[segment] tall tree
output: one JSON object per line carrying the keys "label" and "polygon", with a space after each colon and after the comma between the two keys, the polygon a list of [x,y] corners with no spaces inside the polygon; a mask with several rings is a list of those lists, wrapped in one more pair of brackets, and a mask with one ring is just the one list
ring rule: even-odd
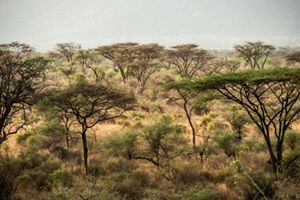
{"label": "tall tree", "polygon": [[125,112],[133,108],[134,99],[131,97],[129,97],[125,94],[109,88],[99,85],[93,85],[83,82],[81,83],[61,91],[54,91],[50,94],[48,96],[45,101],[49,102],[49,106],[55,107],[63,112],[67,114],[77,121],[71,125],[73,126],[79,126],[81,130],[81,136],[82,140],[83,150],[84,165],[86,174],[88,174],[88,151],[87,134],[88,130],[98,124],[98,123],[116,118],[120,116]]}
{"label": "tall tree", "polygon": [[[174,67],[181,78],[190,80],[204,74],[209,73],[213,73],[212,69],[207,66],[209,61],[210,61],[214,58],[205,50],[199,49],[197,45],[191,44],[181,45],[175,46],[165,51],[165,55],[164,60],[171,66],[169,67]],[[174,96],[169,99],[174,102],[182,108],[183,108],[185,114],[192,132],[192,141],[194,150],[196,150],[196,133],[197,131],[193,123],[192,116],[193,110],[192,103],[195,98],[198,94],[197,92],[193,92],[184,90],[171,82],[166,83],[166,88],[175,92]],[[214,69],[219,69],[218,67]]]}
{"label": "tall tree", "polygon": [[247,44],[243,45],[236,45],[235,48],[236,51],[239,57],[240,57],[246,62],[246,66],[250,67],[252,69],[264,69],[264,67],[270,55],[275,48],[271,45],[267,45],[261,42],[248,42]]}
{"label": "tall tree", "polygon": [[277,69],[250,70],[221,74],[212,75],[203,79],[188,83],[191,90],[202,91],[213,90],[217,91],[227,99],[231,100],[243,107],[252,121],[254,122],[259,129],[264,139],[268,149],[274,172],[281,172],[282,168],[283,146],[285,133],[294,121],[299,118],[300,112],[300,70],[291,68],[275,68]]}
{"label": "tall tree", "polygon": [[[28,45],[15,42],[14,43],[4,44],[0,45],[0,144],[7,139],[8,135],[16,134],[27,122],[26,109],[32,105],[35,102],[37,93],[42,89],[45,76],[45,72],[48,62],[45,58],[41,57],[32,56],[33,49]],[[21,119],[17,119],[18,116]]]}

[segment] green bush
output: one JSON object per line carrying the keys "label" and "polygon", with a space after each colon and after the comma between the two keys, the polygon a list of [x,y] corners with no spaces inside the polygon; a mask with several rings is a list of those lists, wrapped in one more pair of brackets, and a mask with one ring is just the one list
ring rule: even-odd
{"label": "green bush", "polygon": [[133,132],[134,131],[129,130],[127,131],[108,136],[104,139],[103,144],[105,153],[110,156],[123,157],[128,159],[132,159],[137,150],[138,135]]}
{"label": "green bush", "polygon": [[31,133],[30,132],[26,132],[22,134],[19,134],[17,137],[17,143],[20,144],[26,142],[27,140],[31,135]]}
{"label": "green bush", "polygon": [[230,134],[226,133],[219,136],[215,139],[217,144],[219,148],[223,150],[225,154],[229,157],[233,156],[234,157],[235,157],[239,147],[239,145],[236,141],[236,138],[234,134]]}
{"label": "green bush", "polygon": [[56,170],[49,175],[49,181],[50,181],[52,185],[56,186],[60,184],[64,186],[71,186],[72,184],[73,178],[71,173],[64,169],[60,169]]}
{"label": "green bush", "polygon": [[286,152],[284,155],[283,167],[283,171],[285,176],[291,178],[300,178],[300,147],[297,147],[297,148]]}
{"label": "green bush", "polygon": [[286,143],[291,150],[293,150],[297,147],[300,142],[300,133],[297,132],[293,130],[289,129],[286,133],[285,140]]}
{"label": "green bush", "polygon": [[229,187],[232,188],[242,194],[244,199],[249,200],[256,199],[254,198],[259,199],[263,197],[261,193],[258,191],[257,187],[259,187],[263,192],[266,197],[271,199],[274,195],[275,191],[273,187],[274,178],[270,176],[265,175],[265,173],[258,171],[254,171],[247,174],[251,177],[251,179],[243,173],[244,174],[234,174],[226,179],[226,182]]}
{"label": "green bush", "polygon": [[107,169],[104,169],[106,168],[102,165],[95,162],[90,162],[88,172],[89,170],[89,175],[95,176],[96,177],[104,175],[108,174],[107,173]]}
{"label": "green bush", "polygon": [[200,178],[200,170],[199,172],[200,167],[195,164],[183,164],[179,163],[172,168],[172,176],[176,183],[176,184],[191,185],[195,184]]}

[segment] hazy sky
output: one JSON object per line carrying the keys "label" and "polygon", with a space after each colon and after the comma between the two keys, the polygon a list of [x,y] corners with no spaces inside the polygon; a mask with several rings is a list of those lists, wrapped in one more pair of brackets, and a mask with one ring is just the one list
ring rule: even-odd
{"label": "hazy sky", "polygon": [[49,50],[58,42],[74,42],[81,43],[85,47],[94,47],[99,45],[126,41],[147,42],[157,42],[167,45],[171,45],[183,43],[196,43],[205,48],[230,48],[235,44],[250,40],[261,40],[276,45],[285,45],[300,46],[300,0],[0,0],[0,43],[18,41],[28,43],[40,50]]}

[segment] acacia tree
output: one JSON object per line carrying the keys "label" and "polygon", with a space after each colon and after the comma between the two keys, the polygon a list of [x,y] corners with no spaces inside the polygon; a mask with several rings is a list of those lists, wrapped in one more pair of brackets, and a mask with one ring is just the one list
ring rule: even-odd
{"label": "acacia tree", "polygon": [[[191,44],[186,44],[182,45],[175,46],[165,51],[165,55],[164,59],[170,66],[175,68],[180,77],[186,79],[190,80],[199,76],[200,74],[213,73],[210,68],[207,67],[208,62],[214,58],[205,50],[199,49],[197,45]],[[194,150],[196,150],[196,130],[192,118],[192,114],[194,109],[192,103],[195,98],[198,94],[198,92],[195,92],[184,90],[180,87],[177,86],[177,84],[172,84],[175,82],[169,82],[166,84],[166,88],[175,91],[175,95],[169,99],[170,101],[175,102],[178,106],[182,107],[184,111],[190,127],[192,132],[192,142]]]}
{"label": "acacia tree", "polygon": [[286,60],[290,62],[299,63],[300,65],[300,51],[295,51],[297,52],[293,52],[289,54],[286,56]]}
{"label": "acacia tree", "polygon": [[250,121],[248,116],[247,115],[240,107],[236,106],[231,106],[228,111],[230,111],[225,113],[225,118],[229,123],[230,124],[232,129],[236,135],[236,139],[239,141],[241,141],[243,136],[242,130],[246,124]]}
{"label": "acacia tree", "polygon": [[81,48],[80,45],[78,45],[74,43],[58,43],[55,48],[54,51],[50,51],[49,54],[52,59],[52,63],[56,66],[58,65],[62,65],[65,67],[61,68],[62,73],[68,78],[70,85],[70,76],[75,72],[74,65],[74,60],[75,52]]}
{"label": "acacia tree", "polygon": [[85,69],[90,69],[93,73],[95,78],[95,82],[98,83],[102,80],[105,74],[104,72],[99,69],[98,65],[102,62],[102,58],[100,57],[98,53],[92,50],[86,50],[80,49],[75,53],[75,57],[74,59],[79,62],[83,70],[85,71]]}
{"label": "acacia tree", "polygon": [[138,45],[131,48],[135,58],[133,62],[131,64],[129,70],[131,75],[136,78],[140,85],[140,94],[144,91],[146,83],[152,74],[156,72],[158,70],[159,60],[161,57],[161,53],[163,49],[163,47],[157,44],[147,44],[143,45]]}
{"label": "acacia tree", "polygon": [[189,80],[198,76],[202,73],[207,73],[207,69],[206,66],[213,58],[206,50],[198,48],[198,45],[192,44],[183,44],[185,45],[181,45],[173,46],[172,48],[165,51],[165,55],[164,59],[170,66],[171,67],[173,66],[181,77]]}
{"label": "acacia tree", "polygon": [[0,144],[7,139],[9,135],[15,134],[26,125],[28,120],[26,110],[35,103],[36,96],[40,91],[43,88],[46,68],[48,61],[42,57],[35,57],[31,56],[33,49],[28,45],[15,42],[12,43],[0,45]]}
{"label": "acacia tree", "polygon": [[135,56],[133,53],[132,48],[138,45],[137,43],[133,43],[127,42],[129,43],[119,43],[111,45],[101,46],[95,49],[98,52],[104,57],[109,60],[113,63],[115,68],[119,71],[122,79],[124,83],[125,83],[128,78],[129,74],[129,67],[133,62],[135,58]]}
{"label": "acacia tree", "polygon": [[54,91],[48,96],[46,100],[50,106],[54,107],[62,112],[67,114],[73,118],[77,122],[72,124],[73,128],[75,126],[80,128],[80,132],[82,140],[83,147],[83,151],[84,165],[86,174],[88,174],[88,153],[87,134],[88,130],[98,124],[98,123],[116,118],[120,116],[125,112],[133,108],[134,99],[131,97],[129,97],[123,93],[117,91],[100,85],[93,85],[83,82],[81,83],[61,91]]}
{"label": "acacia tree", "polygon": [[243,45],[237,45],[234,47],[239,57],[241,57],[246,62],[246,66],[248,66],[252,69],[264,69],[264,67],[269,56],[275,48],[271,45],[267,45],[261,42],[248,42],[247,44]]}
{"label": "acacia tree", "polygon": [[189,83],[189,88],[196,91],[200,91],[215,90],[226,98],[233,101],[243,107],[252,121],[256,124],[263,136],[269,152],[272,165],[274,172],[281,172],[282,168],[284,135],[293,122],[299,117],[300,109],[300,70],[291,68],[276,68],[278,69],[251,70],[221,74],[212,75],[208,77]]}
{"label": "acacia tree", "polygon": [[55,49],[56,50],[49,52],[51,57],[52,56],[64,62],[68,62],[66,63],[71,64],[74,62],[74,57],[75,53],[79,48],[80,50],[80,45],[78,45],[74,43],[57,43]]}

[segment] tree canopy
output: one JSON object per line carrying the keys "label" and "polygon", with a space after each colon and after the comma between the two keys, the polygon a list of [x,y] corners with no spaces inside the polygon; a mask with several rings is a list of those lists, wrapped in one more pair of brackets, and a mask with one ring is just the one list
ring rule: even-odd
{"label": "tree canopy", "polygon": [[[276,69],[253,70],[249,70],[220,74],[212,75],[199,80],[182,83],[183,88],[199,91],[216,90],[226,98],[235,102],[243,107],[247,112],[252,121],[255,123],[263,135],[269,150],[274,171],[280,171],[281,167],[284,136],[287,130],[294,121],[299,117],[300,111],[300,106],[299,102],[300,96],[300,69],[290,68],[274,68]],[[273,135],[276,139],[276,144],[273,146],[271,139]]]}

